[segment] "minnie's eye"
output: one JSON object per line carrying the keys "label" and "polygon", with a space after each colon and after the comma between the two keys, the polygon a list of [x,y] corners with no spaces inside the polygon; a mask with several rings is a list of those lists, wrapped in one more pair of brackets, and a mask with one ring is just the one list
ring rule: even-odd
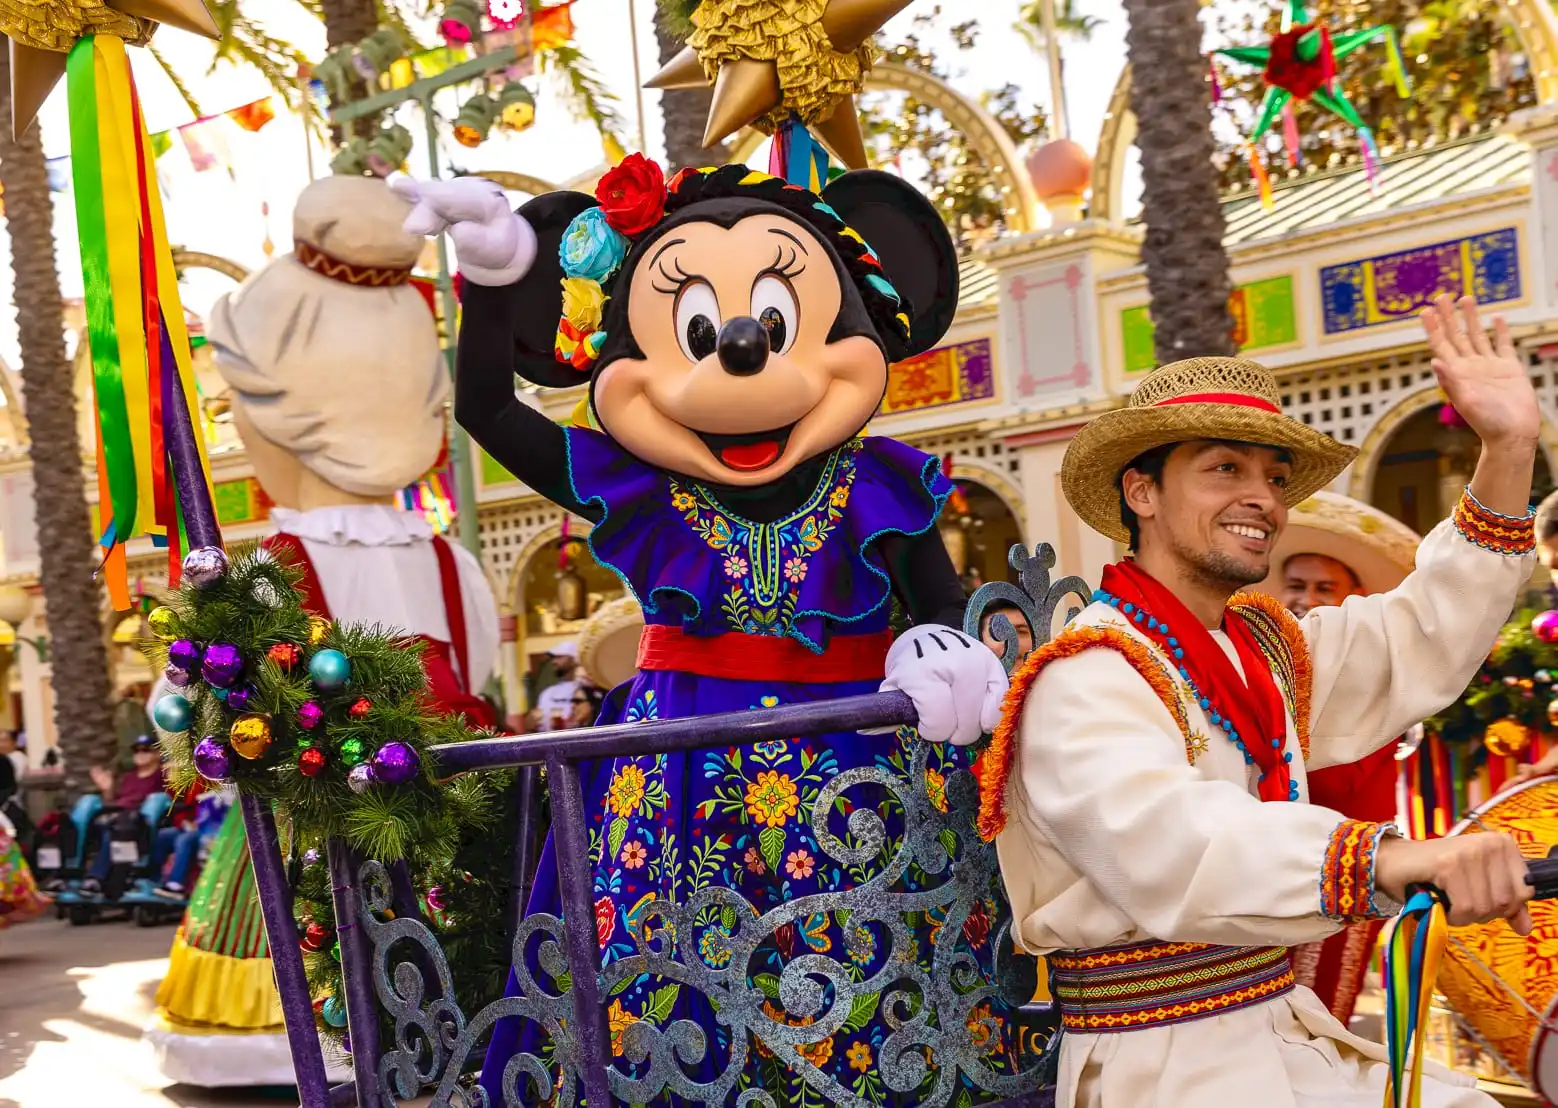
{"label": "minnie's eye", "polygon": [[753,289],[750,314],[761,322],[768,331],[770,350],[783,355],[793,346],[798,326],[798,310],[793,290],[788,282],[772,273],[758,279]]}
{"label": "minnie's eye", "polygon": [[677,337],[684,355],[691,361],[698,362],[715,353],[721,321],[717,299],[711,286],[702,281],[693,281],[686,284],[678,296],[675,307],[675,325]]}

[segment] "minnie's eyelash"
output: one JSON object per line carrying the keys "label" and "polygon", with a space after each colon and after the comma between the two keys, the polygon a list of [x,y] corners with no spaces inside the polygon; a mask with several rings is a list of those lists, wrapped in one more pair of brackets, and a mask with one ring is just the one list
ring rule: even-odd
{"label": "minnie's eyelash", "polygon": [[[777,250],[775,260],[763,273],[772,274],[788,279],[792,279],[805,271],[805,264],[796,265],[800,253],[793,247],[789,247],[781,243]],[[784,257],[788,248],[789,254],[788,258]]]}
{"label": "minnie's eyelash", "polygon": [[671,258],[671,263],[675,268],[675,274],[667,271],[663,259],[656,267],[658,272],[672,287],[663,287],[658,284],[652,286],[655,291],[667,294],[677,294],[691,280],[696,279],[696,275],[686,273],[682,268],[678,258]]}

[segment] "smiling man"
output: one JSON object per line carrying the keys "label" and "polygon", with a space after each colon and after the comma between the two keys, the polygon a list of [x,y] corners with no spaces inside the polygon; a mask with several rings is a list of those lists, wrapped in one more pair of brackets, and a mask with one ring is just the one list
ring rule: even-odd
{"label": "smiling man", "polygon": [[[1292,617],[1275,598],[1239,592],[1267,578],[1289,510],[1334,480],[1356,451],[1282,414],[1275,380],[1257,364],[1223,357],[1165,365],[1142,381],[1126,408],[1098,418],[1071,441],[1061,474],[1068,503],[1093,528],[1130,546],[1136,556],[1106,568],[1094,604],[1015,672],[1004,718],[981,762],[981,833],[996,839],[1020,948],[1049,959],[1064,1030],[1057,1085],[1057,1108],[1208,1104],[1375,1108],[1387,1077],[1382,1048],[1350,1034],[1308,989],[1296,986],[1289,947],[1325,938],[1349,923],[1392,915],[1411,884],[1431,883],[1449,894],[1451,924],[1501,918],[1529,933],[1524,861],[1511,838],[1493,833],[1419,842],[1403,840],[1389,823],[1357,820],[1307,801],[1306,772],[1363,758],[1456,697],[1482,660],[1531,566],[1532,518],[1527,506],[1539,420],[1536,397],[1501,320],[1491,345],[1472,303],[1443,299],[1424,318],[1440,384],[1484,444],[1475,474],[1453,516],[1424,540],[1415,571],[1397,589]],[[1433,1069],[1421,1102],[1431,1108],[1491,1108],[1493,1102],[1455,1074]]]}

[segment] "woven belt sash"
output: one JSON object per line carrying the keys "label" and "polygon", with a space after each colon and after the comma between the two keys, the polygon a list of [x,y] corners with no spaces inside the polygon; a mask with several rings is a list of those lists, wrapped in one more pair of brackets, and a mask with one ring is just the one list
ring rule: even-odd
{"label": "woven belt sash", "polygon": [[885,659],[893,640],[891,631],[852,636],[833,636],[822,654],[815,654],[794,638],[728,632],[710,636],[689,636],[678,627],[650,624],[641,633],[636,667],[643,671],[669,671],[730,680],[824,684],[842,682],[881,681],[884,673]]}
{"label": "woven belt sash", "polygon": [[1092,950],[1057,953],[1049,957],[1054,995],[1061,1008],[1063,1028],[1075,1032],[1097,1033],[1123,1031],[1186,1022],[1263,1002],[1291,991],[1295,983],[1288,947],[1234,947],[1189,943],[1144,943]]}

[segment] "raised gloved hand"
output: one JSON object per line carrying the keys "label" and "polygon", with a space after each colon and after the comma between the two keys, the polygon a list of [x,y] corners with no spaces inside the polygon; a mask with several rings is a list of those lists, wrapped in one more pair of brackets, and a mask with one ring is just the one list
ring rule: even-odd
{"label": "raised gloved hand", "polygon": [[886,660],[886,676],[880,691],[900,691],[911,697],[919,717],[918,731],[926,740],[966,746],[997,726],[1009,681],[997,657],[982,644],[949,627],[928,624],[913,627],[893,643]]}
{"label": "raised gloved hand", "polygon": [[404,225],[405,233],[432,237],[448,230],[455,248],[459,271],[465,279],[483,286],[503,286],[516,282],[529,271],[537,251],[536,235],[528,223],[514,211],[499,184],[476,175],[445,180],[419,180],[397,172],[388,179],[394,191],[415,205]]}

